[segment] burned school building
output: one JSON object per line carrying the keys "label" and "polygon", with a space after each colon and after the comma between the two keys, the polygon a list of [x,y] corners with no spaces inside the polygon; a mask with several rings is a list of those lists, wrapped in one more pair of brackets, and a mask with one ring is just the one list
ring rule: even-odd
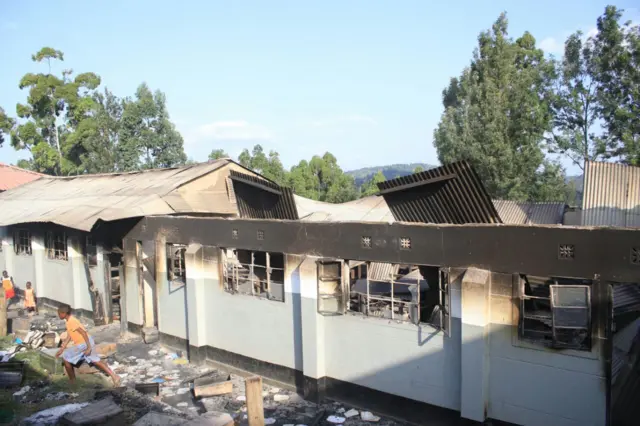
{"label": "burned school building", "polygon": [[380,183],[379,195],[337,205],[304,199],[227,159],[199,165],[135,173],[65,178],[44,178],[0,194],[1,263],[20,287],[31,280],[44,304],[66,303],[95,320],[109,322],[118,316],[124,329],[137,333],[156,327],[164,345],[186,351],[192,363],[215,362],[296,387],[307,399],[332,398],[379,410],[418,423],[462,418],[480,422],[489,419],[524,425],[632,425],[639,409],[640,369],[637,339],[640,309],[640,168],[591,162],[586,169],[582,209],[570,209],[562,203],[516,203],[490,199],[476,173],[464,161]]}

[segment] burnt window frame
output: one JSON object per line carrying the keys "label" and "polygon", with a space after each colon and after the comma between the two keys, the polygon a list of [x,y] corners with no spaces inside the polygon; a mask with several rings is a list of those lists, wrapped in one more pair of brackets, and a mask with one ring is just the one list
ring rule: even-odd
{"label": "burnt window frame", "polygon": [[[220,248],[221,268],[221,280],[224,291],[228,293],[249,296],[276,302],[285,303],[286,299],[285,290],[285,280],[286,258],[285,253],[263,251],[235,248]],[[244,291],[240,289],[240,271],[244,269],[248,274],[250,281],[244,283],[249,285],[250,291]],[[242,263],[238,257],[238,250],[249,254],[250,263]],[[276,267],[272,266],[272,256],[280,256],[282,259],[282,267]],[[261,280],[254,272],[256,268],[260,268],[264,269],[265,280]],[[256,263],[256,254],[264,254],[265,260],[265,264],[263,265]],[[281,286],[281,298],[277,298],[277,292],[272,292],[272,286]],[[274,279],[274,271],[280,271],[282,280]],[[235,255],[232,261],[228,255],[229,251]],[[260,287],[259,292],[256,287]]]}
{"label": "burnt window frame", "polygon": [[[324,316],[332,316],[341,315],[348,311],[348,293],[345,289],[345,277],[349,275],[345,273],[346,261],[339,259],[320,259],[316,261],[317,273],[317,309],[318,313]],[[321,290],[321,282],[337,282],[337,290],[333,293],[323,293]],[[325,267],[331,265],[336,266],[339,273],[338,275],[333,275],[325,274]],[[335,300],[336,304],[335,309],[326,309],[325,304],[327,300]]]}
{"label": "burnt window frame", "polygon": [[[365,278],[367,291],[365,312],[350,309],[351,286],[349,277],[351,268],[348,264],[349,261],[340,259],[320,259],[316,261],[317,267],[317,296],[318,300],[317,313],[326,316],[333,316],[347,314],[381,319],[419,326],[427,325],[441,331],[449,337],[451,330],[451,316],[450,267],[438,267],[438,282],[439,304],[435,306],[428,320],[421,318],[421,312],[422,306],[420,286],[420,281],[426,278],[421,275],[414,284],[394,281],[394,277],[390,277],[391,296],[371,296],[370,291],[370,281],[368,272]],[[394,296],[394,289],[395,285],[403,285],[408,287],[417,286],[417,300],[411,302],[396,300]],[[391,318],[383,318],[369,314],[371,300],[391,303]],[[394,313],[395,303],[408,305],[417,307],[416,321],[411,321],[411,315],[408,321],[396,318]],[[341,277],[328,277],[322,276],[321,266],[332,263],[340,265]],[[321,290],[321,282],[330,282],[338,280],[340,281],[339,291],[332,294],[323,294]],[[339,301],[334,310],[327,310],[323,305],[322,300],[335,299]],[[436,323],[430,321],[437,309],[441,312]],[[365,261],[366,269],[370,270],[371,261]],[[409,266],[428,266],[413,264]],[[393,264],[393,269],[400,264]]]}
{"label": "burnt window frame", "polygon": [[[593,348],[593,313],[592,292],[595,284],[594,280],[584,280],[561,277],[542,277],[534,276],[534,278],[549,278],[542,284],[536,284],[548,286],[549,292],[549,297],[529,295],[526,294],[527,275],[520,275],[518,285],[519,299],[518,339],[532,344],[556,349],[573,350],[583,352],[591,352]],[[586,306],[560,306],[556,301],[557,293],[563,289],[582,289],[586,291]],[[586,325],[581,327],[562,325],[558,325],[556,311],[572,309],[586,309]],[[558,330],[583,330],[588,335],[582,344],[569,343],[558,338]],[[548,315],[527,315],[527,301],[532,302],[539,301],[549,303]],[[546,325],[545,320],[550,323],[550,331],[534,330],[525,328],[525,320],[538,321]],[[576,282],[583,281],[582,285]]]}
{"label": "burnt window frame", "polygon": [[[33,237],[31,233],[28,229],[19,228],[14,230],[13,237],[14,251],[16,255],[24,255],[28,256],[32,255],[32,241]],[[27,237],[23,237],[21,233],[25,233]]]}
{"label": "burnt window frame", "polygon": [[85,256],[86,262],[89,267],[97,267],[98,263],[98,248],[95,239],[92,235],[85,235]]}
{"label": "burnt window frame", "polygon": [[186,255],[187,245],[183,244],[170,243],[166,243],[167,280],[173,287],[180,287],[186,285],[187,278],[186,261]]}
{"label": "burnt window frame", "polygon": [[45,255],[46,259],[54,261],[62,261],[66,262],[69,260],[68,245],[68,237],[65,231],[45,231]]}

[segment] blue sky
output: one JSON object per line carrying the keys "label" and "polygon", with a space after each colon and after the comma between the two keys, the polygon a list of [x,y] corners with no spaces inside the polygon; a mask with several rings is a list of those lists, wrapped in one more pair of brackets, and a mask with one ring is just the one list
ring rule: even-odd
{"label": "blue sky", "polygon": [[[607,2],[582,0],[522,2],[514,1],[460,1],[446,2],[389,0],[257,1],[108,1],[97,7],[85,2],[63,0],[54,2],[0,2],[0,39],[3,45],[0,63],[0,106],[15,115],[15,104],[27,98],[18,88],[18,81],[25,72],[45,72],[45,66],[31,62],[30,55],[46,45],[64,51],[66,60],[54,70],[71,68],[76,72],[94,71],[101,76],[104,85],[120,96],[132,95],[141,81],[166,93],[171,117],[183,135],[188,156],[202,162],[213,148],[222,148],[234,156],[257,143],[279,152],[286,167],[312,155],[332,151],[344,169],[408,162],[438,163],[431,137],[442,113],[441,90],[469,63],[479,32],[488,28],[501,12],[507,10],[511,35],[517,37],[528,29],[548,52],[558,54],[567,35],[576,30],[591,31]],[[13,163],[27,154],[15,152],[7,141],[0,151],[0,161]],[[614,4],[627,10],[630,20],[640,16],[635,1],[622,0]]]}

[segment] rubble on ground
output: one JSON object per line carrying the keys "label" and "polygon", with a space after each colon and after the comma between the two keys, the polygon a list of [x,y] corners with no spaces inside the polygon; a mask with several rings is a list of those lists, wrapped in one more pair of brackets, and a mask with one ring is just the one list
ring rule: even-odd
{"label": "rubble on ground", "polygon": [[[53,410],[44,410],[30,417],[31,424],[53,424],[65,417],[67,424],[91,424],[86,422],[108,412],[112,418],[125,425],[169,424],[229,426],[233,423],[240,425],[247,423],[247,413],[244,377],[214,367],[190,365],[183,352],[168,350],[157,343],[145,344],[141,337],[128,335],[126,339],[120,339],[119,323],[93,328],[89,332],[100,346],[103,359],[121,379],[121,388],[97,388],[93,400],[86,402],[72,402],[79,395],[51,389],[50,383],[47,379],[34,382],[11,391],[15,401],[26,404],[59,401],[61,405]],[[384,426],[396,426],[398,422],[381,418],[368,411],[361,411],[343,404],[327,401],[317,404],[305,400],[295,392],[283,386],[278,387],[263,383],[263,402],[265,423],[280,426],[325,426],[333,424],[348,426],[371,426],[372,422]],[[104,386],[110,386],[110,381],[104,375]],[[135,391],[136,386],[146,393]],[[114,409],[115,404],[121,411]],[[46,326],[55,328],[54,324]]]}

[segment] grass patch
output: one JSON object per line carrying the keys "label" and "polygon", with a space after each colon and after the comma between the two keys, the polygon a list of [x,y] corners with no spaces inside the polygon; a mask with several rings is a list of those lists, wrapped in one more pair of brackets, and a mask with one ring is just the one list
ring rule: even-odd
{"label": "grass patch", "polygon": [[[110,383],[105,376],[99,373],[93,374],[77,374],[75,384],[71,385],[66,375],[52,375],[43,369],[40,363],[39,351],[29,350],[16,354],[15,360],[27,362],[23,386],[29,386],[33,389],[28,394],[28,399],[32,399],[37,394],[36,401],[32,402],[24,402],[14,401],[13,394],[21,388],[5,389],[0,389],[0,424],[17,425],[23,419],[37,412],[50,408],[70,403],[79,403],[93,399],[95,391],[110,387]],[[48,400],[44,399],[47,395],[57,393],[57,392],[74,393],[79,395],[75,397],[71,397],[59,400]],[[0,341],[0,347],[7,342],[3,337]],[[9,346],[13,343],[9,340]]]}

